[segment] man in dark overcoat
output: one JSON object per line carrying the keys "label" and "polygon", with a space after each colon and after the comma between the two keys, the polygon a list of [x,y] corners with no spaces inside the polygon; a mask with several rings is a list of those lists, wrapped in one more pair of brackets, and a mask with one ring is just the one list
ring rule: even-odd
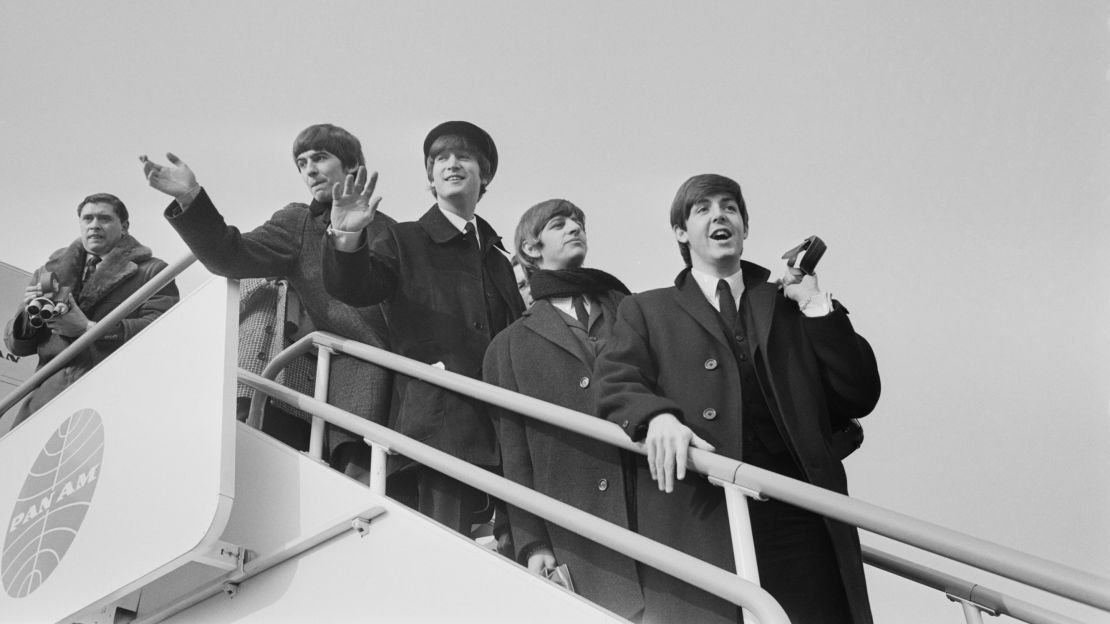
{"label": "man in dark overcoat", "polygon": [[[385,317],[378,306],[356,308],[337,301],[325,291],[321,274],[324,232],[330,227],[333,188],[366,162],[359,139],[344,129],[330,124],[317,124],[304,129],[295,139],[291,156],[313,200],[308,204],[293,202],[275,213],[269,220],[248,233],[227,224],[186,163],[168,153],[169,165],[160,165],[141,157],[150,186],[175,198],[165,210],[165,217],[209,272],[228,278],[285,278],[298,297],[301,314],[278,320],[291,330],[287,336],[289,343],[315,330],[324,330],[376,347],[388,347]],[[381,424],[387,423],[391,388],[390,372],[360,360],[340,354],[332,357],[327,402],[351,413]],[[326,430],[325,459],[335,468],[366,482],[369,477],[369,447],[357,436],[329,425]],[[302,450],[308,450],[310,422],[274,409],[265,418],[262,429]],[[371,239],[395,221],[383,213],[366,231]]]}
{"label": "man in dark overcoat", "polygon": [[[482,358],[492,337],[519,317],[524,308],[507,255],[495,230],[475,213],[478,202],[497,170],[497,152],[491,137],[475,124],[455,120],[435,127],[424,141],[425,167],[436,203],[417,221],[390,225],[383,236],[371,241],[361,231],[377,222],[378,197],[373,195],[375,178],[362,171],[338,194],[332,211],[332,228],[324,258],[324,281],[327,291],[343,302],[360,306],[381,303],[387,314],[391,347],[401,355],[476,379],[481,377]],[[496,470],[500,463],[500,452],[487,409],[482,403],[416,379],[397,376],[390,428],[476,465]],[[467,534],[489,504],[488,496],[458,481],[397,456],[391,456],[389,493],[449,527]]]}
{"label": "man in dark overcoat", "polygon": [[[582,267],[588,249],[584,213],[568,200],[554,199],[537,204],[523,214],[515,235],[516,258],[527,274],[536,301],[523,317],[494,338],[484,359],[484,378],[489,383],[593,416],[597,405],[597,387],[593,379],[594,361],[609,339],[618,303],[629,291],[618,279],[602,271]],[[496,410],[494,420],[500,439],[505,477],[627,529],[631,526],[626,473],[631,458],[627,453],[602,442],[503,410]],[[537,574],[565,563],[577,593],[627,619],[634,619],[644,608],[635,561],[524,510],[509,505],[509,518],[519,562]]]}
{"label": "man in dark overcoat", "polygon": [[[113,194],[99,193],[84,198],[77,208],[81,238],[53,253],[45,264],[34,272],[20,308],[6,328],[5,341],[12,354],[23,356],[37,354],[39,369],[111,312],[168,265],[129,234],[129,214],[123,202]],[[12,426],[23,421],[174,305],[180,299],[175,283],[171,281],[60,370],[47,378],[21,405]],[[50,273],[57,280],[57,289],[52,292],[66,310],[37,327],[26,312],[26,304],[44,294],[41,284]]]}
{"label": "man in dark overcoat", "polygon": [[[833,430],[872,411],[881,388],[874,356],[867,342],[856,334],[844,308],[818,287],[816,277],[790,267],[780,283],[769,283],[770,271],[740,259],[748,229],[747,210],[738,184],[722,176],[701,174],[682,184],[671,207],[671,223],[687,266],[672,286],[628,297],[621,303],[612,341],[599,360],[601,414],[621,426],[633,440],[644,442],[649,457],[641,465],[637,499],[639,532],[731,571],[735,568],[723,491],[698,475],[683,479],[690,444],[840,493],[847,493],[845,471],[830,447]],[[795,622],[872,622],[856,529],[778,501],[749,502],[760,581]],[[740,609],[705,592],[650,569],[644,569],[645,621],[738,622]]]}

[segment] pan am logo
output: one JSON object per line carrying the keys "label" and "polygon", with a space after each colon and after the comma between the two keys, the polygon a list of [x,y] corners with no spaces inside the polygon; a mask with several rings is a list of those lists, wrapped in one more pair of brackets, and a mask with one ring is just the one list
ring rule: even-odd
{"label": "pan am logo", "polygon": [[74,540],[87,512],[97,485],[104,447],[104,428],[99,414],[91,409],[82,409],[66,420],[50,438],[35,461],[16,502],[8,523],[4,528],[3,552],[0,558],[0,578],[7,594],[14,598],[23,598],[41,586],[57,567]]}

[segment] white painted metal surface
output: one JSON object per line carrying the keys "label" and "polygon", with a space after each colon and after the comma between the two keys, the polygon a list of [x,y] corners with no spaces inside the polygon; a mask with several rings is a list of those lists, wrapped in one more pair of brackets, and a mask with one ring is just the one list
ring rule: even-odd
{"label": "white painted metal surface", "polygon": [[[120,595],[188,561],[189,553],[217,540],[226,523],[234,494],[234,412],[233,408],[234,354],[225,351],[237,328],[237,288],[217,279],[192,294],[173,312],[158,319],[141,338],[126,344],[0,442],[0,521],[5,522],[1,542],[8,551],[7,581],[0,593],[0,620],[12,622],[55,622],[101,601]],[[35,461],[53,454],[43,451],[65,422],[78,413],[95,413],[102,427],[100,455],[90,455],[81,469],[70,472],[62,454],[50,484],[29,498],[25,495]],[[68,531],[71,539],[64,553],[57,553],[50,542]],[[69,502],[86,497],[83,516],[76,520]],[[30,530],[17,548],[33,555],[29,559],[13,553],[17,535]],[[29,584],[16,582],[36,568],[41,568],[38,580]],[[85,452],[72,443],[64,453]]]}
{"label": "white painted metal surface", "polygon": [[[171,622],[368,622],[610,622],[622,620],[586,601],[524,571],[521,567],[395,502],[243,425],[237,443],[238,497],[224,540],[248,546],[258,561],[279,556],[283,548],[295,548],[301,540],[339,526],[334,537],[293,558],[239,582],[233,597],[214,584],[212,596],[162,621]],[[379,506],[386,512],[370,521],[364,538],[352,528],[349,520]],[[141,611],[138,622],[149,621]],[[247,573],[255,572],[248,560]],[[143,595],[142,603],[154,597]]]}

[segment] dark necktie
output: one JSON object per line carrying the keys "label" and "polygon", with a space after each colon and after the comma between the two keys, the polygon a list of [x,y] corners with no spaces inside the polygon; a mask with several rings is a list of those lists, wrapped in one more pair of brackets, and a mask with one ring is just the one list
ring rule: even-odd
{"label": "dark necktie", "polygon": [[465,235],[472,246],[480,250],[480,246],[477,235],[475,226],[473,222],[467,222],[465,226]]}
{"label": "dark necktie", "polygon": [[572,305],[578,320],[582,325],[584,327],[588,329],[589,325],[589,314],[585,306],[584,297],[581,295],[577,295],[572,298]]}
{"label": "dark necktie", "polygon": [[737,307],[729,285],[726,280],[722,279],[718,281],[717,290],[719,299],[720,313],[726,327],[730,332],[734,331],[736,325]]}
{"label": "dark necktie", "polygon": [[101,259],[97,256],[89,254],[87,258],[84,273],[82,279],[82,283],[87,282],[94,273],[97,265]]}

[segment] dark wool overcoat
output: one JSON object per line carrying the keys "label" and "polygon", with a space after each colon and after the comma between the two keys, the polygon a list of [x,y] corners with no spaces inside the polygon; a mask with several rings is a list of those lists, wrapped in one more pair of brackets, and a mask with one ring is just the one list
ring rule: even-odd
{"label": "dark wool overcoat", "polygon": [[[345,304],[328,295],[323,286],[322,261],[325,232],[330,222],[330,203],[292,203],[273,214],[270,219],[250,232],[242,233],[235,227],[227,225],[204,190],[183,212],[174,201],[166,210],[166,218],[205,267],[214,274],[232,279],[278,277],[286,279],[297,295],[313,327],[299,327],[297,338],[315,329],[329,332],[376,347],[388,348],[384,316],[378,306],[356,308]],[[391,374],[381,368],[357,359],[339,354],[332,358],[327,402],[363,418],[385,425],[389,409]],[[329,426],[327,447],[332,450],[340,443],[353,440],[361,444],[361,438]],[[394,220],[379,212],[367,231],[370,237],[376,236]]]}
{"label": "dark wool overcoat", "polygon": [[[679,274],[674,286],[630,296],[621,303],[613,337],[598,361],[601,415],[618,424],[635,440],[642,439],[651,416],[671,412],[725,456],[740,459],[742,402],[738,366],[715,310],[686,270]],[[812,319],[802,314],[795,302],[786,299],[775,284],[767,283],[768,270],[745,261],[741,264],[750,307],[748,352],[755,366],[759,384],[783,440],[809,483],[846,495],[845,469],[830,447],[833,426],[870,413],[878,400],[881,385],[871,346],[855,332],[845,310],[837,304],[829,315]],[[660,493],[647,474],[646,462],[642,460],[637,495],[639,532],[728,570],[735,570],[723,491],[699,475],[688,473],[671,494]],[[871,622],[857,530],[840,522],[826,521],[855,622]],[[672,597],[684,593],[677,585],[645,585],[646,621],[741,621],[738,610],[722,604],[690,604]]]}
{"label": "dark wool overcoat", "polygon": [[[115,247],[103,256],[87,283],[79,286],[84,271],[87,254],[80,239],[53,253],[45,264],[33,273],[30,284],[38,284],[46,273],[54,273],[61,289],[66,288],[79,293],[75,302],[89,320],[98,322],[167,266],[165,262],[152,256],[152,251],[125,233]],[[157,318],[179,300],[176,284],[171,281],[86,350],[46,380],[22,403],[14,424],[20,423]],[[4,340],[12,354],[23,356],[38,354],[40,369],[76,339],[53,334],[47,325],[36,329],[29,326],[23,304],[8,324]]]}
{"label": "dark wool overcoat", "polygon": [[[483,218],[477,217],[480,251],[434,205],[417,221],[392,224],[381,237],[353,252],[338,252],[329,241],[325,249],[324,282],[329,293],[348,304],[361,306],[381,303],[388,319],[390,343],[394,352],[424,363],[441,365],[447,370],[480,380],[483,356],[493,336],[507,325],[491,327],[485,300],[500,299],[510,323],[525,309],[513,272],[496,232]],[[501,458],[486,405],[422,381],[398,374],[395,383],[390,428],[478,466],[497,466]],[[408,459],[392,454],[389,469],[394,472],[411,464]]]}
{"label": "dark wool overcoat", "polygon": [[[625,528],[630,528],[621,451],[605,443],[538,421],[498,409],[494,418],[501,442],[504,474],[507,478]],[[489,383],[593,416],[597,403],[597,386],[593,377],[595,351],[586,348],[574,334],[569,322],[581,327],[577,320],[570,320],[545,299],[539,300],[514,324],[494,338],[485,356],[484,377]],[[644,608],[635,561],[523,510],[509,506],[509,518],[520,563],[527,565],[527,557],[537,545],[550,546],[560,564],[566,563],[578,593],[628,619]],[[611,327],[616,317],[616,305],[623,294],[613,290],[599,298],[600,306],[590,306],[590,327],[602,323]]]}

